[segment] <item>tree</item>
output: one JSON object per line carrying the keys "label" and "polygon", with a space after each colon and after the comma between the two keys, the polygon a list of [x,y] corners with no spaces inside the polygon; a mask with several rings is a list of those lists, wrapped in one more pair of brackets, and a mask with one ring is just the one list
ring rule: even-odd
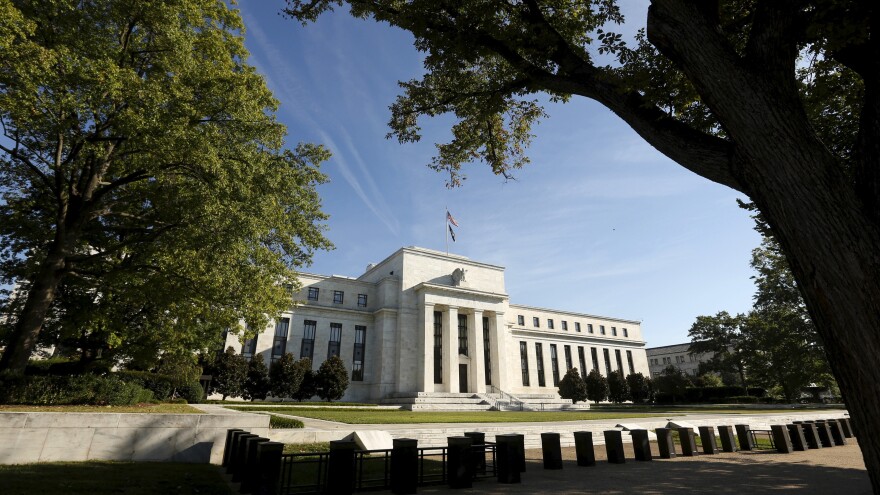
{"label": "tree", "polygon": [[163,354],[156,371],[159,374],[167,376],[171,378],[171,383],[174,388],[171,393],[171,397],[176,398],[185,390],[195,384],[199,383],[199,379],[202,374],[202,368],[197,363],[197,356],[192,353],[184,353],[167,353]]}
{"label": "tree", "polygon": [[[307,23],[337,5],[348,4],[353,16],[383,22],[413,33],[415,46],[424,54],[425,76],[401,83],[403,94],[392,107],[390,135],[405,143],[420,139],[419,117],[454,113],[451,142],[438,145],[438,155],[429,166],[449,174],[451,186],[460,183],[463,162],[484,160],[495,173],[507,177],[528,162],[524,149],[531,139],[532,125],[546,114],[534,95],[545,92],[551,102],[565,102],[574,97],[590,98],[610,109],[660,152],[692,172],[745,194],[756,204],[777,237],[823,341],[835,375],[860,435],[866,439],[880,438],[880,332],[880,256],[880,128],[880,71],[876,71],[879,10],[868,0],[737,1],[653,0],[647,12],[647,28],[629,45],[613,27],[624,20],[614,0],[550,2],[413,1],[379,0],[287,0],[287,15]],[[880,492],[880,443],[866,440],[860,444],[875,492]]]}
{"label": "tree", "polygon": [[[15,305],[0,368],[22,373],[48,318],[76,316],[78,327],[105,348],[119,348],[149,332],[159,334],[164,346],[191,351],[203,348],[208,337],[243,320],[260,329],[272,315],[289,306],[291,288],[296,288],[295,269],[309,262],[314,250],[330,247],[318,223],[325,218],[314,186],[326,179],[315,166],[329,155],[321,148],[307,143],[288,150],[283,142],[287,130],[274,118],[277,104],[260,75],[247,62],[240,15],[220,0],[175,0],[145,3],[137,0],[49,1],[0,0],[0,127],[0,284],[16,284],[21,304]],[[94,304],[110,311],[88,311],[88,304]],[[66,291],[77,298],[58,299]]]}
{"label": "tree", "polygon": [[561,399],[570,399],[575,404],[580,401],[587,401],[587,387],[585,382],[581,377],[577,368],[570,368],[560,381],[559,386],[558,393]]}
{"label": "tree", "polygon": [[598,370],[594,369],[584,378],[587,390],[587,398],[596,404],[607,399],[609,393],[607,380]]}
{"label": "tree", "polygon": [[214,392],[221,394],[223,401],[227,396],[238,397],[244,393],[244,388],[248,373],[248,364],[242,355],[237,353],[231,345],[225,352],[219,355],[213,369],[212,383]]}
{"label": "tree", "polygon": [[303,381],[306,370],[303,366],[299,366],[292,353],[287,353],[269,366],[270,391],[273,396],[281,399],[294,397]]}
{"label": "tree", "polygon": [[255,354],[249,362],[242,395],[244,399],[253,401],[258,399],[264,401],[270,390],[270,384],[268,370],[261,354]]}
{"label": "tree", "polygon": [[349,384],[348,372],[344,364],[338,355],[333,355],[323,362],[315,376],[315,380],[317,388],[317,395],[329,402],[342,398]]}
{"label": "tree", "polygon": [[651,400],[652,392],[652,384],[651,380],[640,373],[631,374],[626,377],[626,382],[629,390],[630,396],[634,404],[646,402]]}
{"label": "tree", "polygon": [[302,370],[302,375],[303,377],[299,387],[291,397],[292,398],[300,402],[309,399],[318,394],[316,377],[315,373],[312,369],[312,365],[311,360],[307,358],[299,359],[295,364],[297,370]]}
{"label": "tree", "polygon": [[608,389],[608,397],[611,402],[616,403],[621,403],[630,399],[630,393],[628,384],[621,371],[614,371],[607,377]]}
{"label": "tree", "polygon": [[654,388],[657,393],[665,394],[671,397],[673,404],[676,402],[676,397],[680,398],[684,396],[686,389],[691,383],[687,376],[679,369],[671,365],[662,370],[661,375],[653,379]]}
{"label": "tree", "polygon": [[732,316],[724,310],[713,316],[698,316],[688,333],[691,340],[689,352],[693,354],[714,354],[707,362],[701,363],[701,371],[715,371],[720,373],[733,372],[738,375],[742,385],[747,389],[748,385],[746,373],[746,361],[749,355],[746,349],[746,337],[742,328],[744,321],[744,315]]}

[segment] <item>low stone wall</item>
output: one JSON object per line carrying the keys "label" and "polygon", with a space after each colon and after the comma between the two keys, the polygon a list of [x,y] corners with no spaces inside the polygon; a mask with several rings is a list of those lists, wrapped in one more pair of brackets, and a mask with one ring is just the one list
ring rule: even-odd
{"label": "low stone wall", "polygon": [[221,464],[227,428],[240,428],[265,437],[269,431],[269,416],[254,414],[168,414],[5,412],[0,414],[0,464],[18,464],[36,462],[102,460],[135,461],[165,461]]}

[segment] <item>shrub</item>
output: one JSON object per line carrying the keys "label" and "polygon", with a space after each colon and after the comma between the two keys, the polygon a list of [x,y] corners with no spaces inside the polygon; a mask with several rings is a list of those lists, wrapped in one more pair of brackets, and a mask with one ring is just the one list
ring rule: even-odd
{"label": "shrub", "polygon": [[[286,397],[291,398],[295,396],[301,385],[307,369],[301,364],[303,360],[297,362],[292,353],[286,353],[279,359],[271,364],[269,369],[270,391],[273,396],[282,399]],[[308,363],[308,368],[311,369],[311,361],[307,359]]]}
{"label": "shrub", "polygon": [[264,400],[268,394],[270,389],[269,373],[261,354],[255,354],[248,364],[246,378],[243,389],[243,398],[247,400]]}
{"label": "shrub", "polygon": [[304,423],[298,419],[276,416],[271,414],[270,419],[270,428],[276,429],[293,428],[304,428]]}
{"label": "shrub", "polygon": [[335,400],[342,398],[349,384],[348,372],[343,362],[338,356],[334,355],[327,359],[320,367],[316,375],[316,381],[318,388],[318,395],[329,402]]}
{"label": "shrub", "polygon": [[630,399],[630,393],[628,385],[621,371],[614,371],[607,377],[608,389],[608,397],[611,402],[620,403]]}
{"label": "shrub", "polygon": [[559,383],[558,393],[561,398],[566,399],[570,399],[575,404],[580,401],[587,401],[587,389],[586,384],[581,377],[577,368],[570,368],[566,373]]}
{"label": "shrub", "polygon": [[587,389],[587,396],[589,400],[594,401],[597,405],[600,401],[604,401],[608,395],[608,383],[604,376],[602,376],[598,370],[594,369],[584,378]]}
{"label": "shrub", "polygon": [[178,397],[185,400],[187,403],[196,404],[204,402],[206,395],[204,389],[199,382],[195,381],[185,385],[177,389]]}
{"label": "shrub", "polygon": [[143,371],[121,371],[116,373],[121,379],[128,382],[137,384],[153,392],[155,399],[161,401],[165,401],[171,399],[174,391],[173,378],[167,375]]}
{"label": "shrub", "polygon": [[152,392],[134,383],[128,383],[114,376],[102,376],[90,374],[66,376],[35,376],[5,377],[0,380],[0,401],[7,404],[50,405],[130,405],[153,400]]}

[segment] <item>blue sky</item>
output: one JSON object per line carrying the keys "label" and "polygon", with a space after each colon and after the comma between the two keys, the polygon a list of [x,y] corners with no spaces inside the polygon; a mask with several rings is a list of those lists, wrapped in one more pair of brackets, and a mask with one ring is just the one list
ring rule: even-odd
{"label": "blue sky", "polygon": [[[327,15],[307,27],[277,15],[284,2],[277,0],[239,0],[246,27],[246,42],[256,66],[280,101],[279,118],[289,127],[288,145],[301,141],[323,143],[334,155],[321,168],[331,181],[318,189],[329,217],[327,234],[337,249],[319,253],[307,272],[359,276],[368,263],[379,261],[402,246],[415,245],[444,251],[445,207],[458,219],[457,242],[450,242],[450,252],[506,267],[507,290],[513,303],[639,320],[649,347],[685,342],[694,317],[723,310],[738,312],[748,310],[754,290],[748,260],[760,240],[746,211],[737,208],[735,200],[743,195],[690,173],[658,153],[604,107],[584,99],[546,107],[550,116],[537,127],[529,154],[533,162],[510,182],[493,175],[487,166],[477,163],[467,167],[465,186],[452,190],[445,188],[445,176],[426,167],[435,151],[434,143],[448,140],[451,118],[424,119],[422,142],[404,145],[385,139],[390,106],[398,92],[397,81],[418,78],[422,72],[421,58],[409,34],[374,22],[350,18],[345,11]],[[644,24],[647,1],[623,2],[629,33]]]}

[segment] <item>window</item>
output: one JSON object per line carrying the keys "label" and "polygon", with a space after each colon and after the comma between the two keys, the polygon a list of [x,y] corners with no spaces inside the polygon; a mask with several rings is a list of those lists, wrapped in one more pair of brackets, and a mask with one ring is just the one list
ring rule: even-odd
{"label": "window", "polygon": [[634,364],[633,363],[632,352],[629,350],[627,350],[626,353],[629,371],[629,374],[635,374]]}
{"label": "window", "polygon": [[254,355],[256,350],[257,338],[257,334],[251,339],[247,339],[243,345],[241,353],[246,360],[250,360]]}
{"label": "window", "polygon": [[595,347],[591,347],[592,366],[594,370],[599,371],[599,364],[597,350]]}
{"label": "window", "polygon": [[573,366],[572,362],[572,358],[571,349],[569,345],[565,345],[564,348],[564,354],[566,362],[566,371],[571,370]]}
{"label": "window", "polygon": [[517,317],[517,321],[518,325],[523,326],[524,326],[524,316],[522,315],[518,315]]}
{"label": "window", "polygon": [[307,359],[313,360],[314,342],[316,330],[316,322],[311,320],[304,320],[304,332],[301,347],[300,359],[309,358]]}
{"label": "window", "polygon": [[528,367],[528,362],[526,342],[522,341],[520,343],[521,371],[522,377],[522,386],[530,386]]}
{"label": "window", "polygon": [[593,325],[591,324],[587,324],[588,333],[593,334],[594,332]]}
{"label": "window", "polygon": [[342,323],[330,323],[330,338],[329,340],[327,357],[328,359],[332,356],[339,356],[340,352],[341,342]]}
{"label": "window", "polygon": [[612,336],[617,336],[617,331],[616,327],[611,327]]}
{"label": "window", "polygon": [[575,331],[577,332],[581,332],[581,326],[579,322],[575,322]]}
{"label": "window", "polygon": [[544,373],[544,366],[542,348],[542,343],[535,343],[536,354],[536,358],[538,379],[538,386],[542,387],[546,386],[545,378]]}
{"label": "window", "polygon": [[605,325],[600,325],[600,334],[602,335],[606,335]]}
{"label": "window", "polygon": [[586,363],[584,349],[582,346],[578,346],[578,353],[580,368],[580,373],[582,378],[587,375],[586,367]]}
{"label": "window", "polygon": [[308,290],[308,300],[313,301],[317,301],[319,296],[319,288],[315,287],[309,287]]}
{"label": "window", "polygon": [[552,319],[548,319],[548,329],[554,329],[554,321]]}
{"label": "window", "polygon": [[352,373],[352,381],[363,381],[364,377],[365,336],[366,326],[355,325],[355,329]]}
{"label": "window", "polygon": [[271,362],[281,358],[285,354],[290,318],[282,318],[276,322],[275,331],[271,356]]}
{"label": "window", "polygon": [[539,328],[540,326],[540,321],[538,317],[533,317],[533,325],[535,328]]}
{"label": "window", "polygon": [[344,293],[345,292],[341,291],[334,290],[333,293],[333,303],[336,304],[341,304],[343,303]]}
{"label": "window", "polygon": [[561,326],[562,330],[566,331],[568,330],[568,326],[567,321],[563,320],[561,322]]}
{"label": "window", "polygon": [[434,384],[442,384],[442,312],[434,312]]}
{"label": "window", "polygon": [[366,308],[367,306],[367,295],[365,294],[358,294],[358,298],[357,303],[358,307]]}
{"label": "window", "polygon": [[557,352],[557,346],[554,344],[550,344],[551,362],[551,366],[553,381],[553,386],[558,386],[560,380],[558,359]]}
{"label": "window", "polygon": [[620,349],[615,349],[615,354],[617,366],[617,371],[619,371],[623,376],[624,371]]}
{"label": "window", "polygon": [[603,355],[605,362],[605,364],[606,376],[610,376],[611,372],[611,365],[609,349],[605,348],[607,349],[603,349]]}
{"label": "window", "polygon": [[486,385],[492,385],[491,374],[491,359],[490,340],[489,321],[488,317],[482,317],[483,331],[483,348],[484,352],[485,380]]}
{"label": "window", "polygon": [[626,328],[622,328],[623,336],[624,338],[628,338],[628,330]]}
{"label": "window", "polygon": [[468,341],[467,336],[468,332],[467,323],[467,315],[458,314],[458,350],[459,354],[467,356],[468,354]]}

